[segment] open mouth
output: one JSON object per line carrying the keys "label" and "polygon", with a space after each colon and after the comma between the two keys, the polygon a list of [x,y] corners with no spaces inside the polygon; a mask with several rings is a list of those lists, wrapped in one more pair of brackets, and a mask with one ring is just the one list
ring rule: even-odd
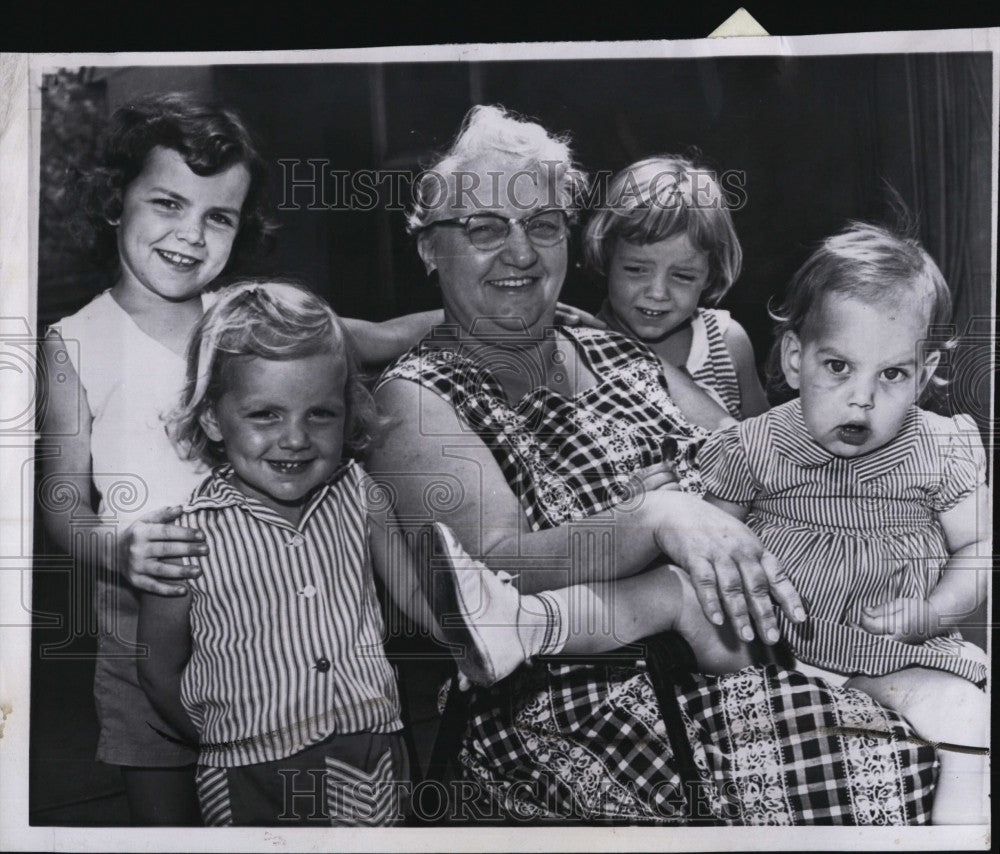
{"label": "open mouth", "polygon": [[668,310],[656,310],[640,307],[636,307],[636,311],[641,315],[648,318],[655,319],[663,316],[667,314]]}
{"label": "open mouth", "polygon": [[494,279],[487,282],[490,286],[511,290],[516,290],[530,285],[535,281],[534,277],[519,277],[515,278]]}
{"label": "open mouth", "polygon": [[289,475],[294,475],[303,472],[310,464],[312,460],[292,461],[286,461],[268,460],[267,463],[273,470],[280,474]]}
{"label": "open mouth", "polygon": [[162,259],[175,268],[183,270],[188,270],[200,263],[198,259],[179,253],[157,249],[156,252]]}
{"label": "open mouth", "polygon": [[857,446],[863,445],[867,441],[871,434],[871,428],[861,424],[846,424],[838,427],[836,431],[840,441],[848,445]]}

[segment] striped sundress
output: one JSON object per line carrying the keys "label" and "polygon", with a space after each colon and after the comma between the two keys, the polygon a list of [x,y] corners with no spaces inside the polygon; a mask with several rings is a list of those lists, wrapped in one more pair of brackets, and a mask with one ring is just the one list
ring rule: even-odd
{"label": "striped sundress", "polygon": [[797,399],[711,436],[697,456],[706,489],[719,498],[749,507],[748,524],[779,559],[806,604],[810,619],[795,625],[779,614],[780,627],[798,660],[839,673],[879,676],[913,664],[949,671],[978,684],[987,678],[985,656],[955,631],[916,645],[899,642],[849,626],[860,622],[863,608],[901,597],[925,599],[938,582],[949,554],[938,514],[951,509],[985,481],[985,458],[976,424],[967,416],[947,418],[913,407],[907,415],[899,435],[885,447],[856,458],[835,457],[810,439],[803,419],[801,402]]}
{"label": "striped sundress", "polygon": [[[815,824],[898,825],[928,822],[937,765],[933,749],[909,739],[913,732],[901,718],[863,694],[770,665],[719,677],[692,674],[675,687],[693,753],[715,820],[728,824]],[[653,688],[643,664],[620,659],[605,665],[539,664],[523,667],[501,684],[475,693],[470,724],[460,756],[465,774],[495,812],[515,821],[606,821],[685,824],[681,779]],[[629,500],[628,480],[634,471],[661,461],[666,434],[693,446],[698,438],[673,405],[657,358],[642,344],[611,331],[561,328],[557,332],[570,340],[599,384],[568,398],[539,387],[511,406],[490,370],[444,347],[421,347],[404,356],[383,375],[382,384],[396,378],[415,382],[449,402],[464,425],[489,447],[534,530],[579,522]],[[862,734],[860,730],[885,732],[886,738]]]}

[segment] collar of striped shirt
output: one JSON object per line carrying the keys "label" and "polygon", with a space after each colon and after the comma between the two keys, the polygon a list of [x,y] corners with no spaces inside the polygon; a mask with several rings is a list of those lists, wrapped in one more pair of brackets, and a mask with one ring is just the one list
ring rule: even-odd
{"label": "collar of striped shirt", "polygon": [[233,506],[242,508],[261,521],[296,530],[303,528],[314,511],[350,469],[358,464],[353,460],[345,460],[334,472],[329,479],[315,490],[305,503],[300,521],[297,527],[258,500],[246,495],[229,482],[233,471],[231,464],[225,463],[213,468],[211,475],[203,481],[184,506],[184,511],[191,511],[203,509],[220,509]]}
{"label": "collar of striped shirt", "polygon": [[[803,416],[800,398],[771,409],[764,417],[770,419],[771,439],[777,451],[788,460],[803,468],[818,468],[841,458],[831,453],[810,438]],[[896,467],[915,451],[915,440],[920,428],[920,409],[913,405],[908,413],[898,436],[882,448],[860,457],[844,459],[861,477],[875,477]]]}

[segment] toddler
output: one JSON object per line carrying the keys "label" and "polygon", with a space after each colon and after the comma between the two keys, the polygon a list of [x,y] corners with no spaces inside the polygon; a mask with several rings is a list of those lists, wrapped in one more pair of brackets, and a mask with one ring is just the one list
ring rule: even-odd
{"label": "toddler", "polygon": [[[408,778],[394,674],[382,650],[384,629],[371,569],[375,567],[406,613],[426,622],[427,614],[408,554],[389,571],[384,518],[367,506],[371,486],[359,464],[344,455],[364,448],[378,424],[373,401],[362,385],[338,318],[320,299],[293,284],[241,283],[225,289],[197,326],[188,351],[187,380],[180,405],[170,417],[171,435],[183,455],[216,466],[181,510],[178,525],[203,531],[209,550],[185,597],[142,596],[138,637],[150,650],[139,666],[139,677],[155,708],[188,742],[198,745],[197,785],[204,821],[210,825],[253,825],[316,821],[336,825],[387,825],[400,817],[399,788]],[[322,807],[289,797],[290,793],[311,786],[325,795]]]}
{"label": "toddler", "polygon": [[[761,416],[723,430],[710,438],[698,456],[708,499],[745,521],[779,560],[805,602],[809,616],[801,625],[777,617],[796,659],[836,675],[907,717],[919,734],[932,741],[982,746],[987,738],[987,696],[975,686],[987,678],[983,651],[961,640],[953,625],[974,611],[987,594],[982,562],[990,553],[984,454],[975,423],[966,416],[943,418],[914,405],[931,380],[941,354],[928,335],[950,319],[950,292],[936,264],[917,242],[871,225],[856,224],[823,242],[796,275],[780,311],[775,360],[797,398]],[[981,756],[943,748],[933,816],[934,823],[976,823],[985,820],[982,793],[986,765]]]}

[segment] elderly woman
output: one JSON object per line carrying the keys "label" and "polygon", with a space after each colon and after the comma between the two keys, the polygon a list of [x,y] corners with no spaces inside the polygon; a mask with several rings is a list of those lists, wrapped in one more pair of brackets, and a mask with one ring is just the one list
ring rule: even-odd
{"label": "elderly woman", "polygon": [[[384,373],[376,400],[396,420],[369,466],[393,496],[401,518],[444,521],[466,549],[498,572],[488,590],[515,582],[522,595],[532,595],[547,631],[518,637],[530,655],[592,651],[632,640],[663,611],[662,627],[684,627],[698,600],[713,623],[721,622],[723,607],[739,636],[775,638],[771,595],[793,620],[800,602],[779,568],[748,530],[700,500],[698,473],[685,464],[687,449],[715,425],[684,374],[662,363],[642,345],[614,332],[554,327],[554,308],[566,272],[569,223],[580,179],[566,142],[493,106],[473,108],[452,148],[420,182],[410,225],[426,268],[440,280],[446,325]],[[689,744],[668,740],[651,680],[642,665],[620,659],[600,666],[575,663],[569,657],[523,667],[491,689],[477,691],[460,763],[485,796],[516,819],[686,820],[679,802],[681,752],[691,753],[714,818],[733,823],[905,824],[927,821],[935,766],[933,751],[906,741],[907,725],[864,695],[770,665],[721,676],[689,675],[674,686]],[[563,589],[569,584],[611,603],[616,624],[589,626]],[[680,488],[661,477],[666,452],[673,454]],[[863,737],[857,729],[893,732],[894,738]],[[664,556],[687,571],[663,570]],[[643,612],[629,622],[629,606]]]}

